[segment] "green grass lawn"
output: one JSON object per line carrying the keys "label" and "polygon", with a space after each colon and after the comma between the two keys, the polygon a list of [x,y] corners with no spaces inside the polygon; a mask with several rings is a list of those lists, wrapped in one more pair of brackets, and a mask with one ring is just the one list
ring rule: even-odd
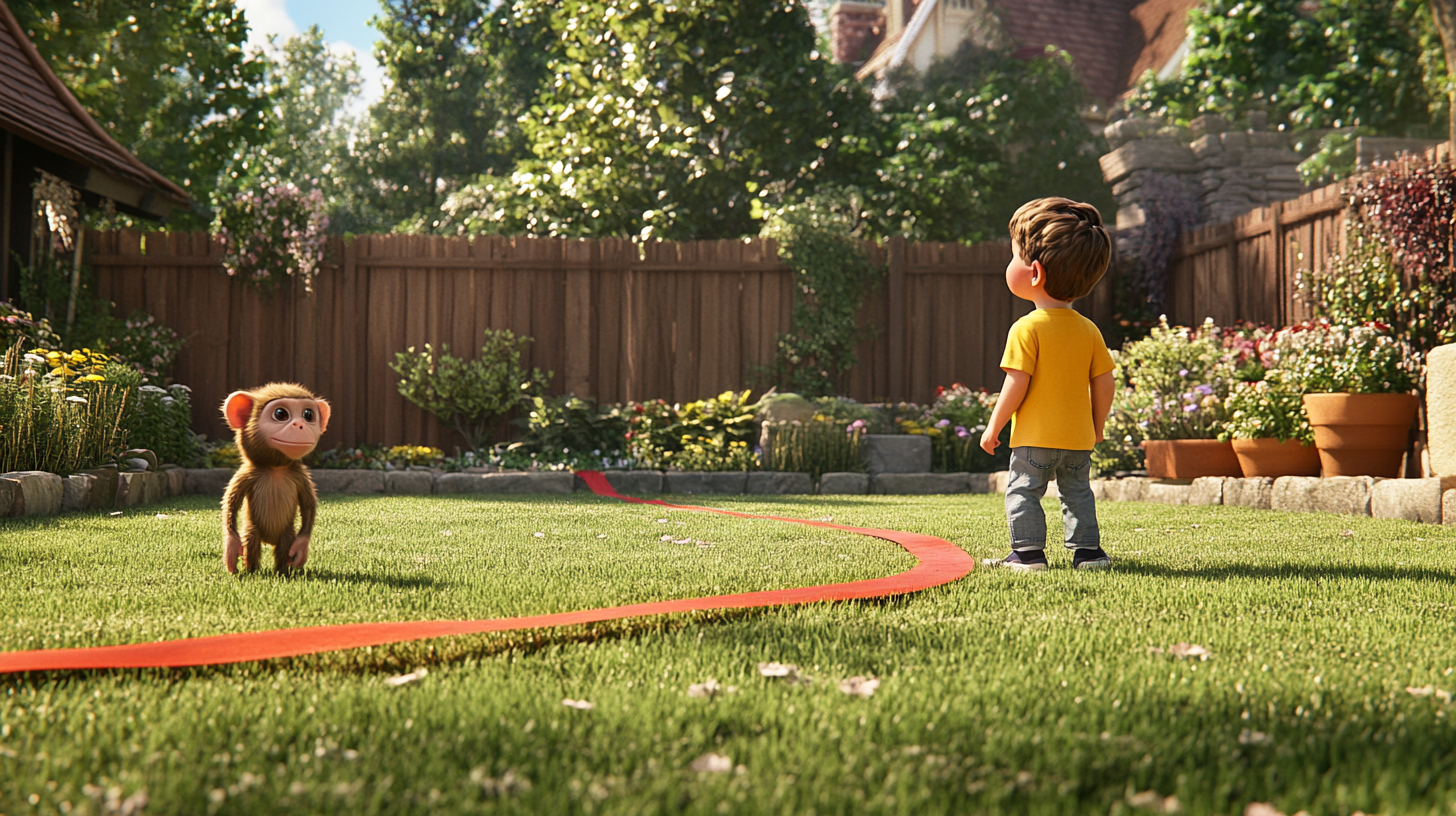
{"label": "green grass lawn", "polygon": [[[1128,813],[1158,797],[1176,796],[1185,814],[1240,814],[1249,801],[1269,801],[1288,814],[1456,812],[1456,709],[1441,692],[1456,692],[1456,531],[1401,522],[1240,510],[1103,503],[1104,538],[1119,566],[1109,573],[1074,573],[1059,549],[1050,572],[1028,575],[981,568],[957,583],[901,599],[650,619],[522,633],[460,637],[266,663],[211,668],[0,677],[0,813],[123,813],[127,796],[146,791],[146,814],[317,813]],[[878,577],[905,570],[914,560],[890,543],[833,531],[630,505],[580,494],[569,498],[325,498],[307,572],[293,579],[224,574],[217,503],[193,497],[130,512],[0,522],[0,650],[84,646],[327,622],[492,617]],[[1001,498],[999,496],[715,498],[686,500],[725,508],[929,533],[950,539],[980,559],[1005,555]],[[759,676],[759,661],[794,663],[814,681],[799,685]],[[872,698],[848,696],[837,685],[854,674],[881,679]],[[1182,641],[1207,647],[1205,662],[1153,651]],[[738,690],[712,698],[689,697],[688,687],[711,678]],[[690,766],[708,752],[731,758],[729,772],[697,772]],[[423,666],[424,678],[394,687],[384,680]],[[563,698],[591,701],[590,711],[563,706]]]}

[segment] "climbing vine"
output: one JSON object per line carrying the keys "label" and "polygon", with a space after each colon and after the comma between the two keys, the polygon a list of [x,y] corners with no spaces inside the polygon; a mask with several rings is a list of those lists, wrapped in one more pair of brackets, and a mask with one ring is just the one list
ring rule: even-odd
{"label": "climbing vine", "polygon": [[795,287],[790,331],[776,335],[776,357],[769,373],[775,382],[801,394],[816,396],[830,395],[843,390],[845,375],[858,363],[854,345],[867,336],[857,319],[866,295],[876,286],[884,270],[872,261],[842,215],[811,202],[779,209],[769,215],[761,234],[779,243],[779,257],[793,270]]}

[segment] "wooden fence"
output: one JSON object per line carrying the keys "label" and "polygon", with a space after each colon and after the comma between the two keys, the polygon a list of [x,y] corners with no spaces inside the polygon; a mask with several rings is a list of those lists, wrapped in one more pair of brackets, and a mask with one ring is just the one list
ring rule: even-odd
{"label": "wooden fence", "polygon": [[[1342,252],[1345,183],[1339,183],[1312,191],[1296,199],[1257,209],[1226,223],[1201,227],[1181,237],[1169,274],[1166,309],[1170,322],[1192,325],[1211,316],[1220,326],[1243,320],[1280,326],[1313,318],[1312,304],[1300,293],[1298,281],[1326,269],[1331,256]],[[1432,161],[1451,160],[1450,142],[1429,149],[1425,155]]]}
{"label": "wooden fence", "polygon": [[[679,403],[749,386],[757,368],[773,362],[776,334],[789,328],[793,280],[771,242],[761,240],[634,244],[624,240],[595,241],[490,237],[374,236],[331,240],[312,295],[285,290],[268,298],[222,273],[220,245],[203,234],[121,232],[88,235],[85,244],[100,296],[115,302],[118,315],[143,308],[187,339],[172,376],[193,389],[194,427],[212,436],[227,434],[218,408],[229,391],[274,380],[300,381],[332,401],[335,417],[325,444],[428,444],[450,449],[462,441],[398,394],[389,362],[406,347],[447,344],[460,356],[475,357],[485,328],[504,328],[533,337],[526,363],[555,372],[551,389],[614,402],[660,398]],[[1003,276],[1009,245],[910,244],[894,240],[869,250],[889,271],[883,284],[866,297],[858,365],[849,376],[847,394],[862,401],[930,401],[936,385],[1000,386],[999,360],[1009,325],[1030,308],[1007,293]],[[1087,306],[1093,319],[1109,318],[1111,285],[1103,284]]]}

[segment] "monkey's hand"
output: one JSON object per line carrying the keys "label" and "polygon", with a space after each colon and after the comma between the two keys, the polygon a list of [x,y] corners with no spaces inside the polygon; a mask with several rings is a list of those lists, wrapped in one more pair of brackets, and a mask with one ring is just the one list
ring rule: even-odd
{"label": "monkey's hand", "polygon": [[237,574],[237,565],[241,550],[241,539],[236,533],[230,532],[226,535],[224,560],[227,571],[231,574]]}
{"label": "monkey's hand", "polygon": [[292,567],[297,568],[302,567],[307,562],[310,537],[306,535],[302,535],[295,538],[294,542],[291,546],[289,552],[290,559],[289,562]]}

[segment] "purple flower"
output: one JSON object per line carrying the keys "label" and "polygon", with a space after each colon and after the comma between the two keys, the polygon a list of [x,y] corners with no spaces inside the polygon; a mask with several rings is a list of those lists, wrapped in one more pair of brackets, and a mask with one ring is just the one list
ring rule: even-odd
{"label": "purple flower", "polygon": [[1179,373],[1180,377],[1187,377],[1189,373],[1189,370],[1185,368],[1186,369],[1180,369]]}
{"label": "purple flower", "polygon": [[1196,386],[1194,390],[1206,396],[1214,394],[1211,386],[1205,384]]}
{"label": "purple flower", "polygon": [[967,438],[970,434],[964,426],[957,426],[955,429],[956,436],[960,438]]}
{"label": "purple flower", "polygon": [[942,419],[936,423],[934,427],[943,429],[947,427],[951,424],[950,420],[946,419]]}
{"label": "purple flower", "polygon": [[1198,406],[1196,403],[1184,405],[1183,410],[1186,413],[1192,412],[1198,410]]}

